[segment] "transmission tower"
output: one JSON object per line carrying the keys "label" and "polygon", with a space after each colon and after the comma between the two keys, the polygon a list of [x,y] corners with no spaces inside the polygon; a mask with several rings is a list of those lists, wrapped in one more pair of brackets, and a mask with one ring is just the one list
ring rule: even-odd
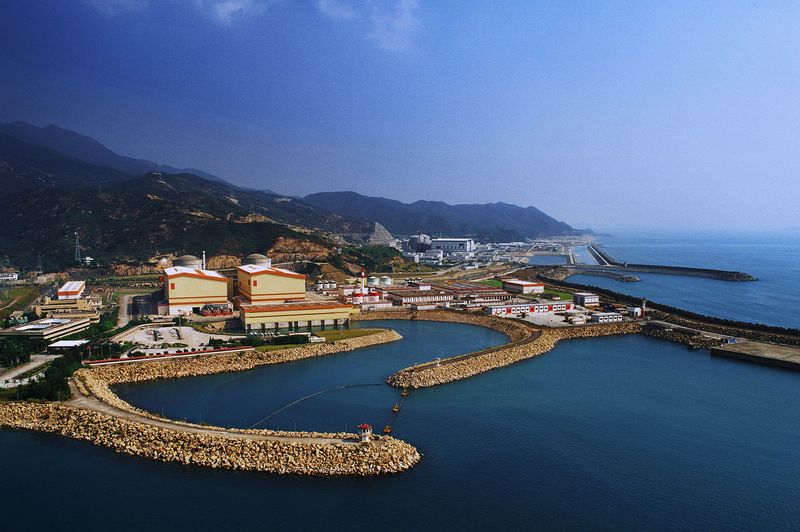
{"label": "transmission tower", "polygon": [[75,262],[77,263],[81,262],[81,254],[79,244],[79,235],[77,231],[73,234],[75,234]]}

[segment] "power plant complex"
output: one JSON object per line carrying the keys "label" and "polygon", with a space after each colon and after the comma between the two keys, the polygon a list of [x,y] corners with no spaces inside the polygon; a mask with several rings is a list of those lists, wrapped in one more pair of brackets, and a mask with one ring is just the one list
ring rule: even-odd
{"label": "power plant complex", "polygon": [[229,277],[213,270],[205,269],[205,260],[186,254],[173,261],[174,266],[164,269],[163,278],[163,300],[158,302],[158,314],[171,315],[229,315],[238,310],[242,326],[247,331],[276,331],[282,329],[295,330],[318,326],[337,326],[347,324],[351,313],[355,311],[352,305],[330,302],[308,301],[306,297],[306,276],[286,269],[273,267],[269,258],[260,254],[251,254],[244,258],[241,266],[236,268],[235,277]]}

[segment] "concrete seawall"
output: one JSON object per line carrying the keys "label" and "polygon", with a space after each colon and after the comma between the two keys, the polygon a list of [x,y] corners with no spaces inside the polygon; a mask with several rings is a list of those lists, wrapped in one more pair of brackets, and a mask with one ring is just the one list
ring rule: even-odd
{"label": "concrete seawall", "polygon": [[110,387],[115,384],[247,370],[261,365],[280,363],[343,352],[402,339],[398,333],[388,330],[367,336],[342,340],[332,344],[321,344],[262,353],[252,351],[189,359],[176,359],[78,370],[71,384],[76,397],[68,403],[0,403],[0,425],[55,433],[109,447],[124,453],[158,460],[223,468],[314,475],[374,475],[400,472],[412,467],[421,459],[414,446],[390,437],[375,438],[369,443],[357,443],[355,434],[234,429],[193,424],[164,418],[134,407],[115,394]]}

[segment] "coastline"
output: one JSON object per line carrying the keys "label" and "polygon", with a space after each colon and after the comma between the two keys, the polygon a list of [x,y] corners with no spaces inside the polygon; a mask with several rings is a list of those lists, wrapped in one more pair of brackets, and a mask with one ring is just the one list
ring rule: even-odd
{"label": "coastline", "polygon": [[355,475],[362,476],[395,473],[412,468],[422,457],[409,443],[386,436],[374,437],[370,442],[360,443],[356,434],[278,431],[213,427],[163,418],[128,404],[111,390],[113,384],[165,378],[175,378],[245,370],[260,366],[328,355],[399,340],[401,336],[394,331],[385,330],[372,335],[342,340],[335,343],[301,347],[263,353],[251,351],[190,359],[160,360],[136,364],[82,369],[75,373],[71,384],[75,397],[66,403],[0,402],[0,425],[58,434],[112,448],[119,452],[162,461],[232,469],[313,475]]}

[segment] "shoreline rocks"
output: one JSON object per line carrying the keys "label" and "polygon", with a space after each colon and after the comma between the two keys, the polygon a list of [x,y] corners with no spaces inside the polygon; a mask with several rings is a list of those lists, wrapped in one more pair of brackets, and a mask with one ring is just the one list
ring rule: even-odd
{"label": "shoreline rocks", "polygon": [[595,337],[623,334],[636,334],[642,331],[641,325],[635,322],[608,324],[589,325],[578,327],[536,329],[527,323],[506,318],[499,318],[482,315],[449,311],[427,311],[425,312],[398,312],[370,313],[370,319],[414,319],[458,322],[485,326],[505,333],[512,341],[508,344],[466,355],[462,355],[402,369],[388,378],[387,382],[392,386],[406,388],[417,388],[430,387],[464,379],[537,356],[551,350],[557,342],[563,339]]}
{"label": "shoreline rocks", "polygon": [[163,461],[219,468],[313,475],[372,475],[396,473],[412,468],[421,458],[420,453],[408,443],[387,436],[375,437],[369,443],[357,443],[357,435],[349,433],[298,432],[214,427],[167,419],[130,405],[112,391],[111,385],[163,378],[175,378],[251,369],[261,365],[287,362],[348,351],[402,339],[395,331],[385,330],[371,335],[343,340],[329,344],[317,344],[264,353],[249,351],[202,357],[156,361],[78,370],[72,381],[79,403],[101,402],[103,411],[60,403],[32,403],[18,402],[0,403],[0,425],[58,434],[111,448],[122,453]]}
{"label": "shoreline rocks", "polygon": [[381,437],[367,443],[318,443],[251,439],[202,434],[169,429],[57,403],[13,403],[0,403],[0,425],[57,434],[111,448],[120,453],[167,462],[237,470],[261,471],[282,474],[327,475],[353,475],[366,476],[395,473],[409,469],[420,460],[420,455],[413,446],[393,438]]}

